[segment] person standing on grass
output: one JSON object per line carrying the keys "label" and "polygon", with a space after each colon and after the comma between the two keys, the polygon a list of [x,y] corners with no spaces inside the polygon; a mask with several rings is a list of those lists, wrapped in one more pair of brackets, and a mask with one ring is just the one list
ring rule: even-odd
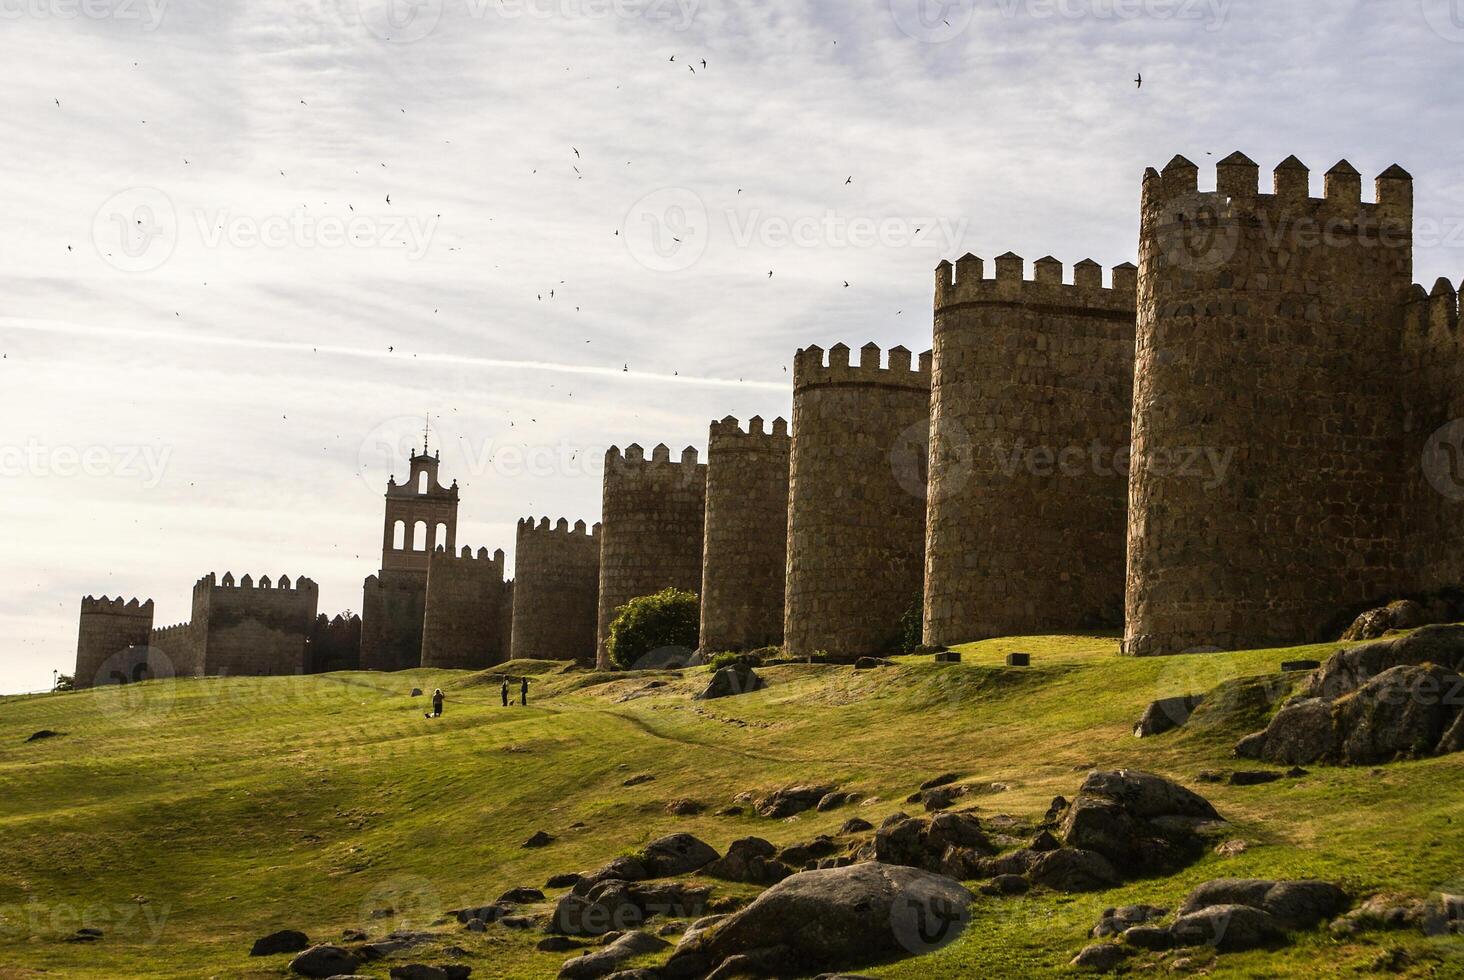
{"label": "person standing on grass", "polygon": [[502,705],[505,707],[509,706],[509,685],[508,678],[505,676],[503,680],[501,689]]}
{"label": "person standing on grass", "polygon": [[443,713],[444,695],[441,689],[436,689],[433,694],[432,701],[433,708],[432,717],[437,718],[441,717]]}
{"label": "person standing on grass", "polygon": [[521,705],[526,706],[527,704],[527,695],[529,683],[526,675],[521,680],[520,687]]}

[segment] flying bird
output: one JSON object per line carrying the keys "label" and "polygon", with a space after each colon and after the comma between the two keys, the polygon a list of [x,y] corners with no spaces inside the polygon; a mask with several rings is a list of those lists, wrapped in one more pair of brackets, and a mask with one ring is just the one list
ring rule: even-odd
{"label": "flying bird", "polygon": [[846,185],[851,184],[852,182],[852,175],[846,179]]}
{"label": "flying bird", "polygon": [[701,65],[702,63],[704,69],[707,67],[707,63],[705,59],[701,59]]}
{"label": "flying bird", "polygon": [[581,156],[579,151],[575,147],[571,147],[577,158]]}
{"label": "flying bird", "polygon": [[1142,74],[1138,73],[1135,78],[1136,88],[1141,88],[1143,83]]}

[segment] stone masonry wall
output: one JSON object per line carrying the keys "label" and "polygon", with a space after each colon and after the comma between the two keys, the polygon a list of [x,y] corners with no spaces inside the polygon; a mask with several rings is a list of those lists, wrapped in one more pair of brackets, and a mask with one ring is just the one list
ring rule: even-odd
{"label": "stone masonry wall", "polygon": [[821,347],[801,349],[795,357],[784,647],[799,657],[821,651],[834,655],[868,654],[888,649],[898,638],[901,617],[921,603],[925,528],[931,354],[922,354],[917,371],[911,368],[911,352],[900,346],[889,351],[889,367],[880,368],[880,349],[871,343],[861,349],[861,364],[851,367],[847,345],[831,347],[827,365]]}
{"label": "stone masonry wall", "polygon": [[192,636],[199,645],[203,676],[254,676],[299,674],[305,672],[308,643],[316,617],[318,601],[318,585],[304,576],[292,585],[283,575],[275,587],[267,576],[261,577],[257,585],[247,573],[236,582],[227,571],[220,581],[212,572],[200,579],[193,589]]}
{"label": "stone masonry wall", "polygon": [[361,669],[392,672],[419,667],[427,589],[426,575],[408,571],[384,570],[378,575],[368,576],[363,585]]}
{"label": "stone masonry wall", "polygon": [[1402,432],[1400,336],[1403,304],[1411,282],[1412,181],[1396,166],[1377,177],[1377,203],[1361,202],[1361,177],[1344,160],[1327,173],[1324,199],[1309,197],[1307,168],[1293,157],[1276,168],[1273,194],[1258,194],[1258,166],[1238,153],[1218,164],[1216,192],[1199,192],[1196,165],[1178,156],[1161,173],[1147,171],[1143,192],[1124,650],[1131,654],[1164,654],[1196,648],[1241,648],[1320,639],[1341,609],[1388,598],[1411,579],[1402,547],[1408,477]]}
{"label": "stone masonry wall", "polygon": [[595,658],[600,556],[600,524],[596,524],[587,534],[585,521],[576,521],[571,531],[567,519],[560,518],[552,528],[546,516],[536,524],[532,519],[520,519],[517,528],[514,590],[512,608],[512,658],[589,661]]}
{"label": "stone masonry wall", "polygon": [[932,458],[926,533],[924,641],[940,646],[990,637],[1120,627],[1123,615],[1130,424],[1133,380],[1136,268],[1129,263],[1113,269],[1113,288],[1103,288],[1103,268],[1089,259],[1075,266],[1073,284],[1064,284],[1062,263],[1050,256],[1036,261],[1034,280],[1024,280],[1024,260],[1010,253],[996,259],[995,279],[983,278],[983,261],[971,254],[937,268],[931,411]]}
{"label": "stone masonry wall", "polygon": [[74,684],[77,689],[140,679],[139,666],[145,671],[147,666],[147,650],[153,623],[154,604],[151,599],[141,603],[135,598],[125,602],[120,596],[116,599],[87,596],[81,600]]}
{"label": "stone masonry wall", "polygon": [[503,600],[508,587],[504,580],[505,553],[500,549],[490,557],[485,547],[475,555],[465,546],[459,556],[440,548],[432,554],[429,568],[420,663],[424,667],[455,669],[481,669],[507,660],[507,651],[504,647]]}
{"label": "stone masonry wall", "polygon": [[751,418],[746,433],[731,416],[710,425],[708,453],[704,549],[701,594],[700,649],[709,653],[746,650],[782,644],[786,572],[788,493],[791,443],[785,419],[774,420],[771,433],[765,431],[762,417]]}
{"label": "stone masonry wall", "polygon": [[608,628],[618,609],[629,600],[671,587],[697,593],[701,587],[706,479],[706,465],[699,462],[695,448],[684,449],[679,463],[671,461],[668,447],[659,444],[647,461],[640,445],[630,444],[623,453],[614,447],[607,451],[604,471],[597,627],[597,661],[602,670],[610,667],[605,645]]}

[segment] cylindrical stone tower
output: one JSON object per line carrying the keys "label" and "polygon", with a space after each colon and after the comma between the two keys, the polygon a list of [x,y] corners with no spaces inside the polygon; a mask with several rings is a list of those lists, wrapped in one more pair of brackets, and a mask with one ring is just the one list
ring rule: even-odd
{"label": "cylindrical stone tower", "polygon": [[1103,288],[1102,267],[1088,259],[1075,267],[1073,284],[1064,284],[1062,263],[1050,257],[1037,260],[1033,281],[1024,280],[1024,260],[1010,253],[997,258],[995,279],[983,278],[983,261],[968,253],[953,267],[946,261],[937,268],[931,408],[932,446],[926,552],[924,640],[934,646],[992,637],[1122,627],[1135,318],[1135,267],[1128,263],[1113,270],[1112,288]]}
{"label": "cylindrical stone tower", "polygon": [[1402,309],[1411,281],[1412,181],[1396,166],[1377,178],[1377,203],[1362,203],[1360,176],[1345,160],[1327,173],[1324,199],[1309,197],[1308,169],[1292,156],[1275,170],[1273,194],[1259,194],[1257,165],[1238,153],[1219,163],[1215,192],[1199,192],[1197,167],[1182,157],[1145,176],[1143,192],[1124,650],[1131,654],[1166,654],[1198,648],[1242,648],[1320,640],[1341,610],[1390,597],[1405,581],[1400,488],[1419,463],[1403,459],[1399,380]]}
{"label": "cylindrical stone tower", "polygon": [[921,356],[918,369],[912,371],[910,350],[898,346],[889,351],[889,367],[880,367],[880,347],[870,343],[861,349],[861,364],[851,367],[849,347],[839,344],[830,349],[827,365],[821,347],[801,349],[795,357],[784,647],[798,657],[821,651],[839,657],[888,651],[899,639],[902,617],[921,603],[931,367],[929,351]]}
{"label": "cylindrical stone tower", "polygon": [[135,597],[125,603],[120,596],[115,599],[85,596],[81,603],[74,685],[79,690],[100,684],[127,683],[144,678],[147,668],[147,653],[153,624],[154,604],[151,598],[141,604]]}
{"label": "cylindrical stone tower", "polygon": [[601,527],[598,523],[587,533],[585,521],[575,521],[572,531],[563,517],[552,528],[546,516],[536,524],[532,519],[520,519],[517,528],[512,628],[512,658],[591,661],[595,658]]}
{"label": "cylindrical stone tower", "polygon": [[706,472],[695,448],[685,448],[679,462],[672,462],[666,445],[657,445],[648,461],[640,445],[630,444],[622,454],[616,446],[607,451],[604,471],[597,625],[597,663],[601,669],[611,669],[605,645],[610,624],[621,606],[630,600],[672,587],[695,593],[701,588]]}
{"label": "cylindrical stone tower", "polygon": [[774,420],[771,434],[764,431],[763,418],[753,416],[745,433],[736,419],[730,416],[710,425],[708,453],[704,551],[701,593],[700,650],[709,653],[746,650],[782,644],[786,569],[790,440],[785,419]]}

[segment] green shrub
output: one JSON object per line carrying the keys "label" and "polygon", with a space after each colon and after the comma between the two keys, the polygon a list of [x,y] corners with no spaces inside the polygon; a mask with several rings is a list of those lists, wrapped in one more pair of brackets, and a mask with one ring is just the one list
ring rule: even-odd
{"label": "green shrub", "polygon": [[609,627],[607,641],[607,652],[612,664],[621,669],[631,669],[650,652],[667,648],[683,648],[688,654],[697,647],[699,636],[699,600],[695,593],[669,588],[652,595],[635,598],[619,608]]}
{"label": "green shrub", "polygon": [[908,654],[913,652],[922,644],[923,604],[923,597],[917,596],[914,601],[906,610],[899,623],[899,637],[895,644],[895,650],[900,653]]}
{"label": "green shrub", "polygon": [[754,668],[762,666],[763,660],[762,655],[757,651],[743,653],[735,652],[727,652],[719,653],[711,657],[709,661],[710,669],[715,672],[729,666],[740,664]]}

